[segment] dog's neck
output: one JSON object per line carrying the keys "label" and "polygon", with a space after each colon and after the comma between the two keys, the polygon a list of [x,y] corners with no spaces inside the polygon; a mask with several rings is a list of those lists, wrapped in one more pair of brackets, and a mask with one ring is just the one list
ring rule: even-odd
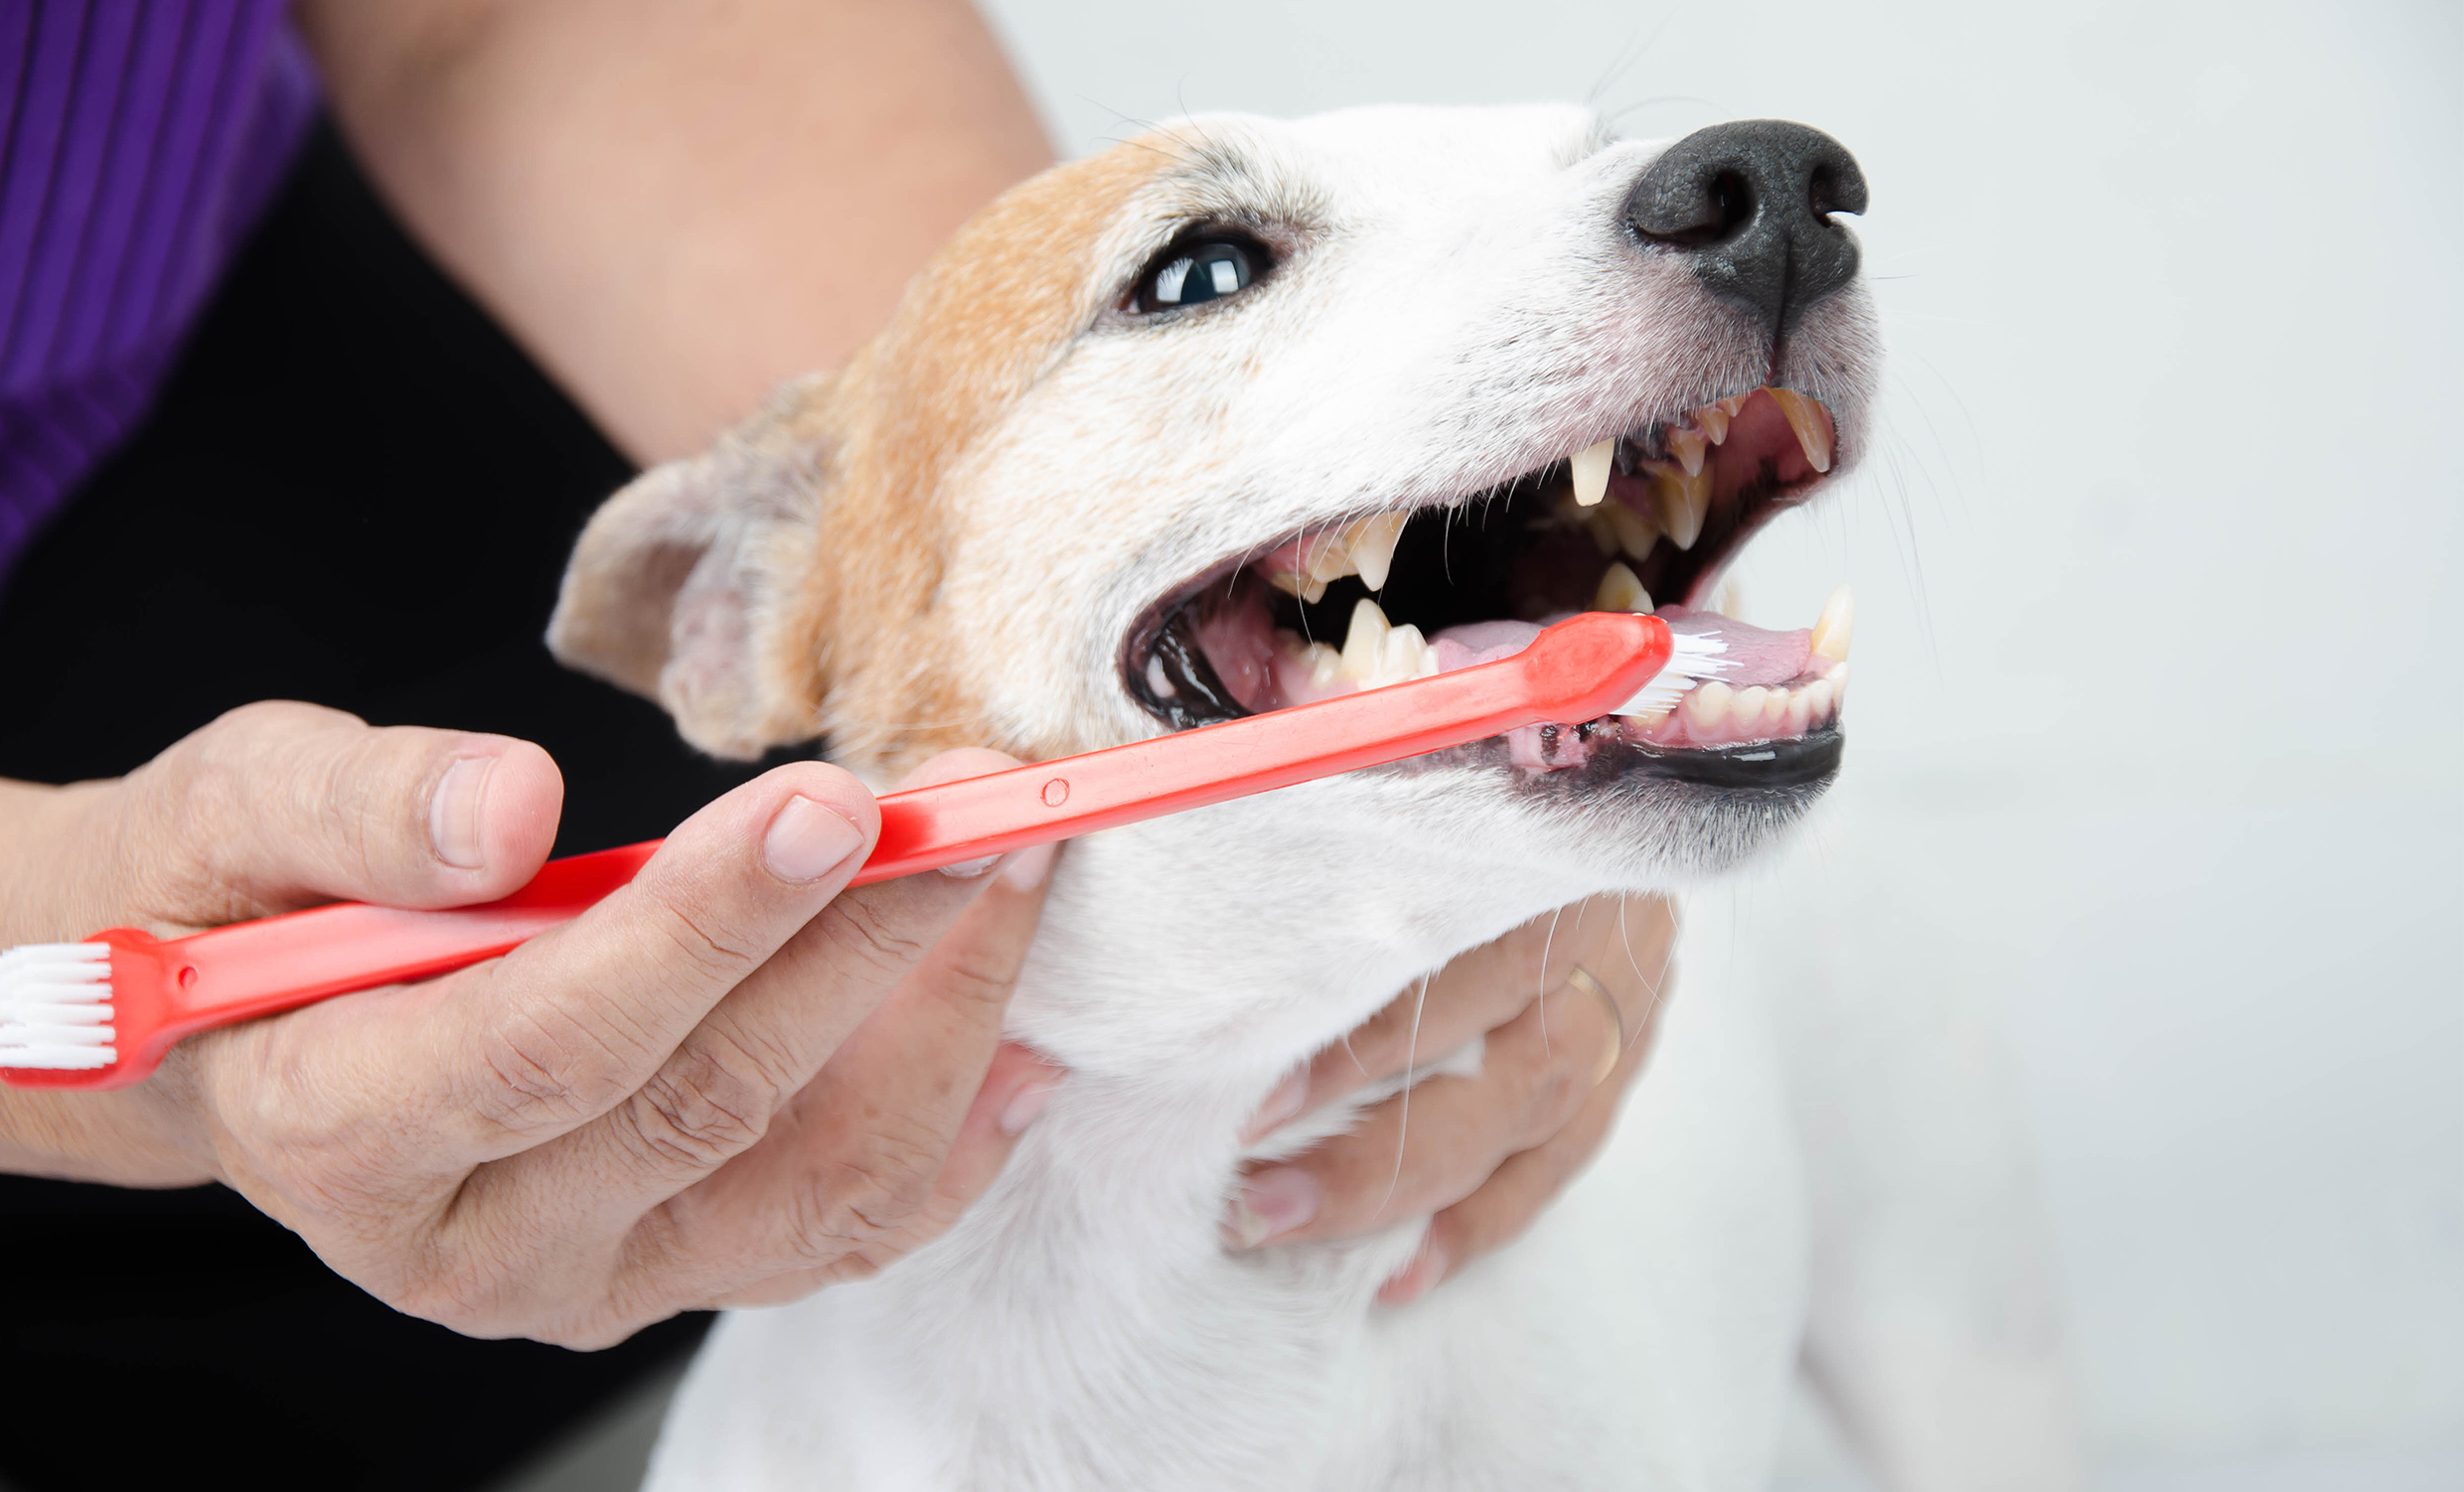
{"label": "dog's neck", "polygon": [[[993,1191],[946,1238],[878,1282],[902,1338],[931,1344],[930,1417],[949,1430],[995,1423],[1066,1432],[1085,1443],[1042,1447],[1038,1454],[1098,1457],[1104,1444],[1206,1445],[1211,1456],[1266,1454],[1260,1425],[1283,1425],[1295,1437],[1280,1455],[1322,1440],[1313,1387],[1366,1330],[1377,1285],[1410,1256],[1420,1218],[1356,1243],[1234,1254],[1224,1248],[1220,1227],[1244,1151],[1238,1131],[1281,1078],[1459,952],[1597,887],[1546,868],[1526,835],[1476,833],[1461,817],[1430,813],[1430,784],[1389,779],[1308,789],[1206,810],[1082,841],[1066,854],[1013,1010],[1013,1032],[1072,1069]],[[1346,1109],[1279,1136],[1287,1153],[1345,1124]]]}

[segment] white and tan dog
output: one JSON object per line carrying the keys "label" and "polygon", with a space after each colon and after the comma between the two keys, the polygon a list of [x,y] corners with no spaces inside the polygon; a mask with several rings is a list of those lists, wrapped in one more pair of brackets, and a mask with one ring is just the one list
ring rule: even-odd
{"label": "white and tan dog", "polygon": [[[1743,539],[1865,449],[1879,351],[1853,240],[1830,214],[1865,207],[1856,163],[1825,135],[1769,120],[1707,130],[1669,147],[1616,141],[1579,109],[1505,110],[1362,109],[1298,122],[1194,117],[1025,183],[976,219],[914,284],[891,327],[840,374],[801,381],[710,453],[654,471],[610,503],[582,537],[550,637],[561,658],[663,700],[692,742],[729,756],[816,738],[877,782],[959,743],[1048,758],[1497,656],[1565,610],[1651,607],[1728,643],[1733,671],[1670,713],[1554,724],[1455,752],[1089,837],[1066,854],[1012,1012],[1012,1032],[1071,1071],[993,1191],[945,1238],[872,1279],[721,1321],[675,1406],[651,1478],[658,1489],[1753,1487],[1768,1475],[1777,1408],[1807,1331],[1811,1219],[1774,1043],[1752,1004],[1693,989],[1667,1015],[1653,1069],[1605,1157],[1522,1241],[1403,1310],[1372,1298],[1416,1247],[1418,1220],[1363,1242],[1227,1253],[1219,1229],[1245,1152],[1235,1136],[1277,1082],[1433,968],[1552,908],[1605,890],[1676,888],[1740,862],[1799,818],[1836,770],[1846,623],[1767,634],[1697,610]],[[1851,1388],[1855,1428],[1909,1486],[2060,1485],[2059,1369],[2036,1336],[2002,1347],[1947,1303],[1926,1372],[1841,1358],[1827,1377],[1945,1385],[1931,1404]],[[1340,1112],[1273,1141],[1289,1152],[1343,1124]]]}

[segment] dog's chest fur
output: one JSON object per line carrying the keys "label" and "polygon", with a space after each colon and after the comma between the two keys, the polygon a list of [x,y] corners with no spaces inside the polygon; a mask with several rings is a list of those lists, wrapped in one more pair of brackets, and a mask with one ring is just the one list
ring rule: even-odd
{"label": "dog's chest fur", "polygon": [[[1802,1242],[1791,1149],[1755,1012],[1698,989],[1670,1009],[1650,1081],[1595,1170],[1522,1241],[1404,1310],[1374,1304],[1374,1291],[1414,1248],[1420,1220],[1356,1244],[1226,1253],[1218,1238],[1242,1121],[1288,1067],[1455,953],[1597,886],[1533,860],[1466,863],[1463,822],[1419,807],[1432,843],[1359,840],[1404,788],[1370,781],[1308,789],[1082,841],[1066,858],[1016,1007],[1016,1031],[1071,1063],[1073,1072],[994,1189],[946,1238],[879,1276],[794,1305],[726,1316],[689,1379],[659,1452],[652,1488],[1404,1488],[1748,1484],[1791,1358],[1801,1303]],[[1371,841],[1432,869],[1419,876],[1367,875]],[[1277,1140],[1296,1149],[1344,1121],[1336,1115]],[[1093,1005],[1111,1012],[1099,1030],[1073,1014]]]}

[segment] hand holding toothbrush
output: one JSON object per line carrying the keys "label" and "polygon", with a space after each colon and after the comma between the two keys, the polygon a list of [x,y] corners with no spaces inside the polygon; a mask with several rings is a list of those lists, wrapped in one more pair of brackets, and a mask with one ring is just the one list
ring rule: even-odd
{"label": "hand holding toothbrush", "polygon": [[[631,885],[576,921],[487,965],[191,1038],[148,1083],[107,1093],[10,1092],[0,1110],[0,1165],[146,1186],[224,1180],[305,1238],[333,1268],[395,1306],[471,1333],[599,1346],[691,1305],[778,1301],[873,1268],[937,1234],[993,1177],[1058,1074],[998,1036],[1009,984],[1031,936],[1051,851],[1019,853],[993,876],[925,874],[840,894],[877,831],[872,796],[843,771],[810,762],[779,768],[688,820]],[[348,716],[300,704],[235,710],[123,781],[53,791],[8,787],[9,853],[0,860],[0,944],[58,938],[113,922],[186,930],[345,897],[421,908],[486,901],[524,884],[547,855],[562,792],[554,766],[538,748],[504,738],[420,729],[372,730]],[[1009,764],[991,752],[965,752],[929,764],[917,781],[974,775]]]}

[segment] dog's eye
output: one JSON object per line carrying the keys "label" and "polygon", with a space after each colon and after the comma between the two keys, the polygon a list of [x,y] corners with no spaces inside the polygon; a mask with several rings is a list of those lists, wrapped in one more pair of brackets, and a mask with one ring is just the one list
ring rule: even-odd
{"label": "dog's eye", "polygon": [[1226,297],[1250,286],[1265,266],[1264,252],[1253,243],[1227,238],[1207,238],[1174,247],[1150,267],[1141,280],[1136,299],[1137,309],[1149,313],[1186,307]]}

